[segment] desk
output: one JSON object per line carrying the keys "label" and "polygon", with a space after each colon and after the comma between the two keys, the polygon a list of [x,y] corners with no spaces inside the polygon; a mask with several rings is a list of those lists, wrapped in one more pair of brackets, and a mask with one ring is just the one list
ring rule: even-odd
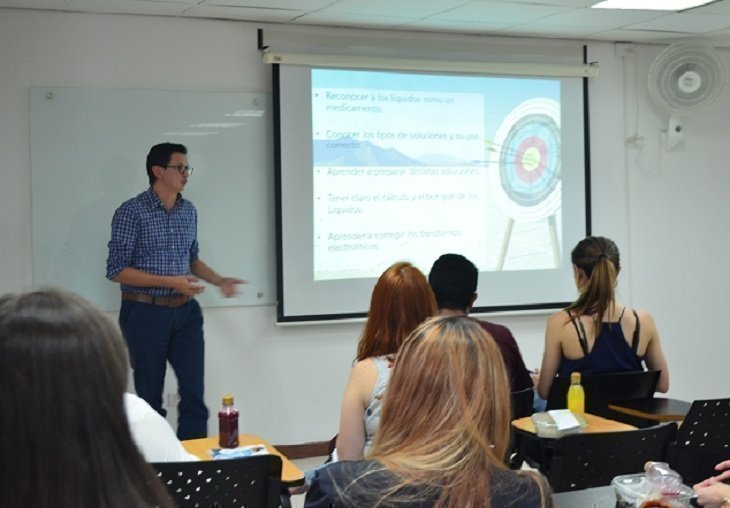
{"label": "desk", "polygon": [[[543,438],[537,436],[535,426],[530,416],[511,421],[512,427],[516,430],[515,439],[517,452],[515,458],[509,459],[511,463],[521,464],[523,460],[537,464],[541,472],[545,473],[549,470],[555,438]],[[584,417],[587,425],[580,430],[581,433],[592,433],[636,430],[636,427],[620,422],[585,413]],[[528,452],[529,447],[532,451]]]}
{"label": "desk", "polygon": [[561,508],[615,508],[617,500],[614,488],[610,486],[604,486],[587,489],[553,494],[552,497],[556,507]]}
{"label": "desk", "polygon": [[652,421],[661,422],[682,421],[688,412],[691,406],[690,402],[675,399],[663,398],[651,398],[649,399],[634,399],[608,402],[608,408],[614,411]]}
{"label": "desk", "polygon": [[[280,456],[282,461],[282,484],[286,487],[292,487],[304,484],[304,473],[287,458],[266,441],[256,436],[247,434],[239,434],[239,446],[256,445],[260,444],[266,446],[270,453]],[[184,448],[190,453],[197,456],[202,460],[212,460],[209,451],[214,448],[219,448],[218,436],[205,438],[182,441]]]}
{"label": "desk", "polygon": [[[637,430],[634,426],[586,413],[584,415],[587,425],[579,431],[585,433],[604,432],[613,432],[618,431]],[[513,427],[517,430],[526,433],[536,435],[536,430],[530,416],[511,421]]]}

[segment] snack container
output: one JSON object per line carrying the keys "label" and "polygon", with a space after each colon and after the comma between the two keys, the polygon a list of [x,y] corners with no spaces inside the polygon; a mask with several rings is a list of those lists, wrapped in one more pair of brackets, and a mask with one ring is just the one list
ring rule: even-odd
{"label": "snack container", "polygon": [[611,483],[614,488],[617,500],[616,508],[647,508],[651,507],[670,508],[677,508],[690,507],[690,501],[693,496],[693,492],[691,488],[683,484],[680,489],[678,495],[664,495],[652,493],[644,473],[624,475],[615,477]]}
{"label": "snack container", "polygon": [[561,431],[557,430],[557,426],[551,416],[546,412],[532,414],[531,420],[535,426],[537,436],[543,438],[558,438],[564,435],[580,432],[581,429],[587,425],[587,424],[583,415],[575,414],[576,419],[580,422],[580,426],[570,429]]}

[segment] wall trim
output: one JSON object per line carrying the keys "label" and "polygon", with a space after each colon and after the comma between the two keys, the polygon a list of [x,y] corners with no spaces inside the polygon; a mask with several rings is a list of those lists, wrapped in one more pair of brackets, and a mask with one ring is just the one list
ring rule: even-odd
{"label": "wall trim", "polygon": [[312,457],[324,456],[328,456],[330,452],[330,445],[331,441],[321,441],[319,442],[313,442],[289,445],[273,445],[276,449],[289,459],[293,460]]}

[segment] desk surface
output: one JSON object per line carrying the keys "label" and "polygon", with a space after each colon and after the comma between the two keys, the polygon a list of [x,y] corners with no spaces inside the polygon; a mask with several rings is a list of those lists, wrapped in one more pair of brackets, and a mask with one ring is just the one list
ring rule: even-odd
{"label": "desk surface", "polygon": [[[584,433],[608,432],[634,430],[637,428],[634,426],[586,413],[584,415],[587,425],[580,431]],[[533,434],[537,433],[535,427],[530,417],[525,417],[511,421],[512,425],[515,429]]]}
{"label": "desk surface", "polygon": [[[286,486],[296,486],[304,484],[304,473],[293,463],[265,440],[256,436],[247,434],[239,434],[239,446],[243,446],[261,444],[266,446],[270,453],[280,456],[282,460],[282,483]],[[197,456],[202,460],[212,460],[209,452],[211,449],[219,447],[218,436],[205,438],[182,441],[184,448],[190,453]]]}
{"label": "desk surface", "polygon": [[661,422],[682,421],[689,411],[692,403],[681,400],[666,398],[653,398],[649,399],[634,399],[609,402],[608,408],[617,412],[653,421]]}

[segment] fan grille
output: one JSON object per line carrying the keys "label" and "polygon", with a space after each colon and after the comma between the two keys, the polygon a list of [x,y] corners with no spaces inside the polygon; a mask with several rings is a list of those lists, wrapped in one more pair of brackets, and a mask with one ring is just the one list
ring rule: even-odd
{"label": "fan grille", "polygon": [[672,113],[688,113],[707,108],[718,100],[724,90],[727,72],[727,65],[720,55],[711,47],[703,44],[689,43],[679,43],[668,46],[660,53],[650,66],[648,83],[650,94],[657,105]]}

